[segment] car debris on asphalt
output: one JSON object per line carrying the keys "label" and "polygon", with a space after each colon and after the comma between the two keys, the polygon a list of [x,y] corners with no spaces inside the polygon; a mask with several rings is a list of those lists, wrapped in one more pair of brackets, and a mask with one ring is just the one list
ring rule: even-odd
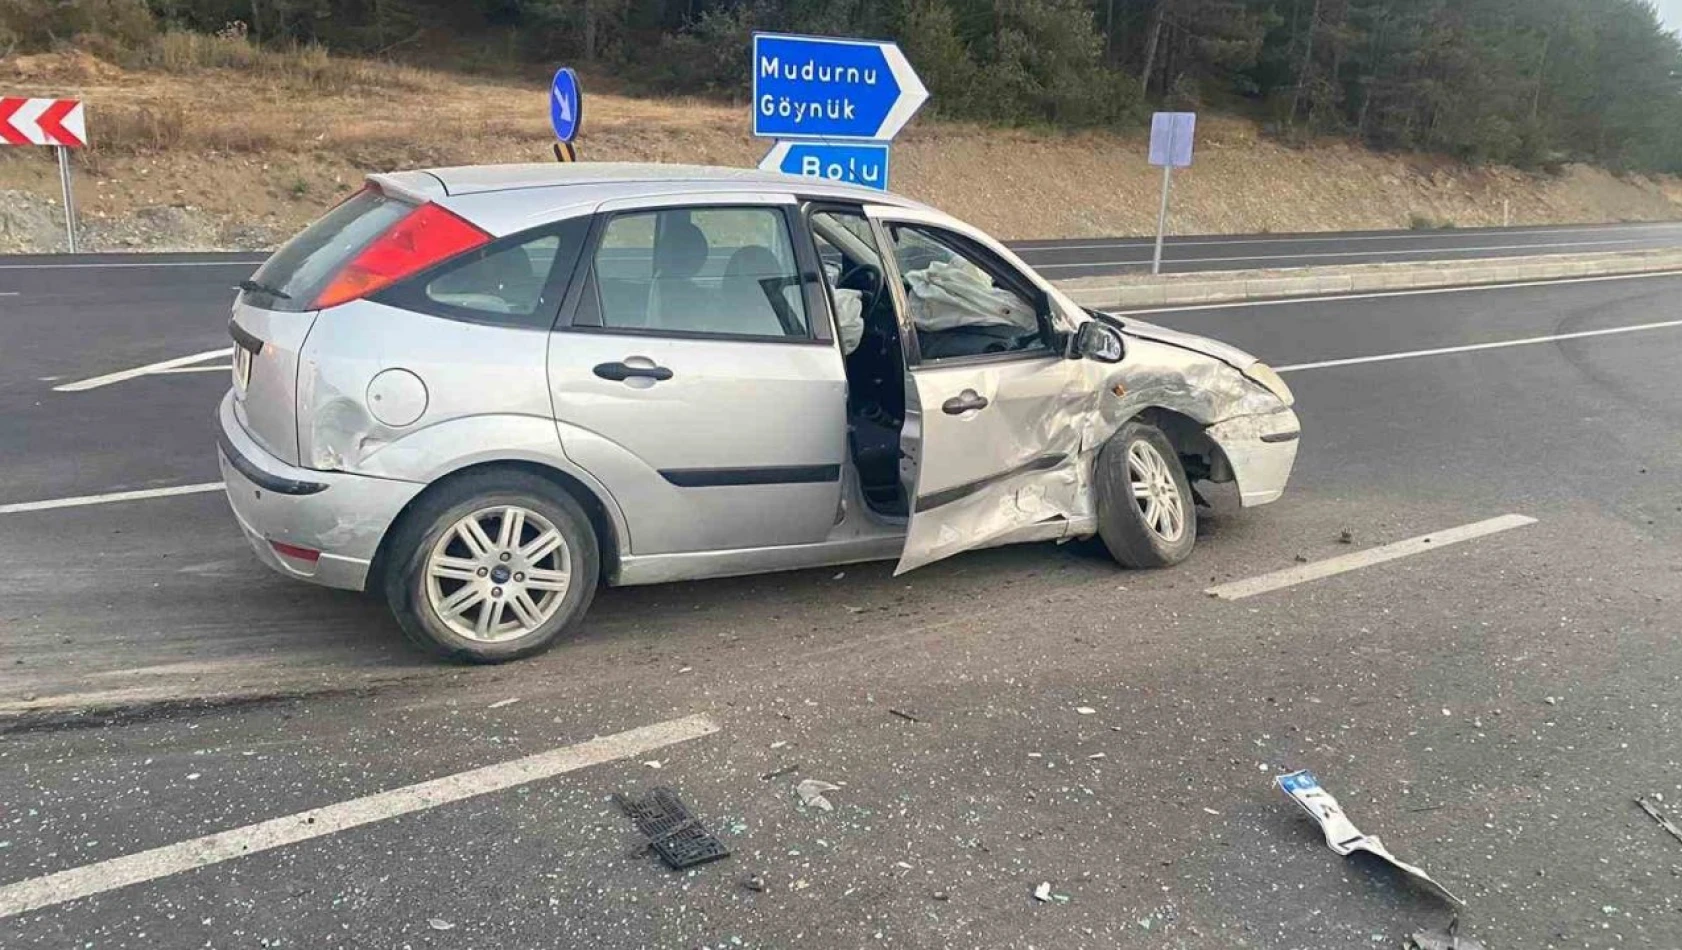
{"label": "car debris on asphalt", "polygon": [[1485,950],[1484,944],[1476,940],[1458,935],[1458,918],[1453,918],[1445,929],[1415,932],[1410,936],[1411,946],[1417,950]]}
{"label": "car debris on asphalt", "polygon": [[1033,896],[1037,901],[1044,902],[1049,902],[1052,896],[1050,882],[1042,882],[1033,892]]}
{"label": "car debris on asphalt", "polygon": [[1339,855],[1346,856],[1355,851],[1363,851],[1376,856],[1430,886],[1438,893],[1456,905],[1465,906],[1465,902],[1450,892],[1421,869],[1398,859],[1385,847],[1378,837],[1364,834],[1350,821],[1334,797],[1322,788],[1312,773],[1305,769],[1277,776],[1276,785],[1319,824],[1329,848]]}
{"label": "car debris on asphalt", "polygon": [[642,798],[633,800],[619,794],[613,796],[615,802],[632,821],[646,840],[645,848],[652,848],[672,870],[679,870],[727,857],[730,853],[724,844],[703,826],[671,788],[660,786],[652,789]]}
{"label": "car debris on asphalt", "polygon": [[[1664,814],[1651,799],[1644,797],[1639,797],[1635,799],[1637,805],[1666,831],[1678,840],[1682,842],[1682,829]],[[1663,797],[1655,796],[1661,802]]]}
{"label": "car debris on asphalt", "polygon": [[813,807],[825,812],[833,811],[834,807],[826,796],[827,793],[840,791],[840,786],[814,779],[808,779],[800,782],[796,787],[796,791],[802,805],[808,807]]}
{"label": "car debris on asphalt", "polygon": [[456,925],[446,920],[439,918],[429,918],[428,925],[432,930],[439,931],[450,931],[455,929]]}

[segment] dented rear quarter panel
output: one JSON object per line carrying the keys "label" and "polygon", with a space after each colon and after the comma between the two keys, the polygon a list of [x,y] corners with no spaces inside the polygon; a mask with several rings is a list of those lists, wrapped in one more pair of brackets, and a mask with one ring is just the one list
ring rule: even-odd
{"label": "dented rear quarter panel", "polygon": [[[427,483],[473,462],[508,457],[552,463],[564,460],[551,413],[546,380],[548,332],[443,320],[363,300],[322,312],[304,349],[299,378],[299,444],[305,467]],[[381,371],[403,368],[420,378],[426,389],[426,406],[418,419],[404,426],[388,425],[369,412],[368,386]]]}

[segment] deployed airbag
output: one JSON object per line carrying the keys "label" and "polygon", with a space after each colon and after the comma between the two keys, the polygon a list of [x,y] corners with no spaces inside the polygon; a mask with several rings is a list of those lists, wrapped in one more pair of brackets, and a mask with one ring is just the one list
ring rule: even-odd
{"label": "deployed airbag", "polygon": [[855,351],[862,339],[865,327],[863,317],[863,295],[861,291],[850,289],[836,289],[832,291],[838,332],[843,356],[849,355]]}
{"label": "deployed airbag", "polygon": [[913,324],[921,332],[939,332],[963,327],[990,326],[1008,327],[1026,332],[1039,332],[1037,316],[1019,297],[1010,291],[994,287],[990,278],[973,268],[961,264],[936,260],[924,269],[905,273]]}

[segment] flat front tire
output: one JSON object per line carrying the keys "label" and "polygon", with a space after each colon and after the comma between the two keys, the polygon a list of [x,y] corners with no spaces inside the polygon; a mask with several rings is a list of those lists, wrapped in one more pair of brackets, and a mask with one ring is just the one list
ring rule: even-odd
{"label": "flat front tire", "polygon": [[473,473],[445,485],[425,499],[406,518],[391,546],[392,566],[385,579],[387,601],[406,636],[425,649],[454,660],[497,664],[541,652],[578,626],[592,599],[598,582],[600,557],[595,534],[581,506],[564,490],[537,475],[515,471]]}
{"label": "flat front tire", "polygon": [[1196,539],[1196,509],[1190,485],[1176,451],[1164,432],[1145,422],[1135,419],[1124,424],[1099,452],[1094,473],[1099,534],[1113,558],[1125,567],[1140,569],[1169,567],[1185,560],[1191,553]]}

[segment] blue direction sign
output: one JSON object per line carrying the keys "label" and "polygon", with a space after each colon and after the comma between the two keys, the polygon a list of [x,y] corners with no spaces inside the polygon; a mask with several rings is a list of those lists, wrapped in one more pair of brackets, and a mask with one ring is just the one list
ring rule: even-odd
{"label": "blue direction sign", "polygon": [[753,134],[760,137],[886,140],[894,137],[928,98],[929,93],[895,43],[760,33],[753,37]]}
{"label": "blue direction sign", "polygon": [[871,143],[850,143],[842,144],[794,141],[778,141],[758,165],[760,169],[794,175],[845,182],[882,190],[888,187],[889,146],[885,144]]}
{"label": "blue direction sign", "polygon": [[582,120],[582,101],[581,88],[575,72],[570,67],[562,67],[557,72],[551,84],[549,99],[551,123],[560,142],[571,142],[577,134]]}

